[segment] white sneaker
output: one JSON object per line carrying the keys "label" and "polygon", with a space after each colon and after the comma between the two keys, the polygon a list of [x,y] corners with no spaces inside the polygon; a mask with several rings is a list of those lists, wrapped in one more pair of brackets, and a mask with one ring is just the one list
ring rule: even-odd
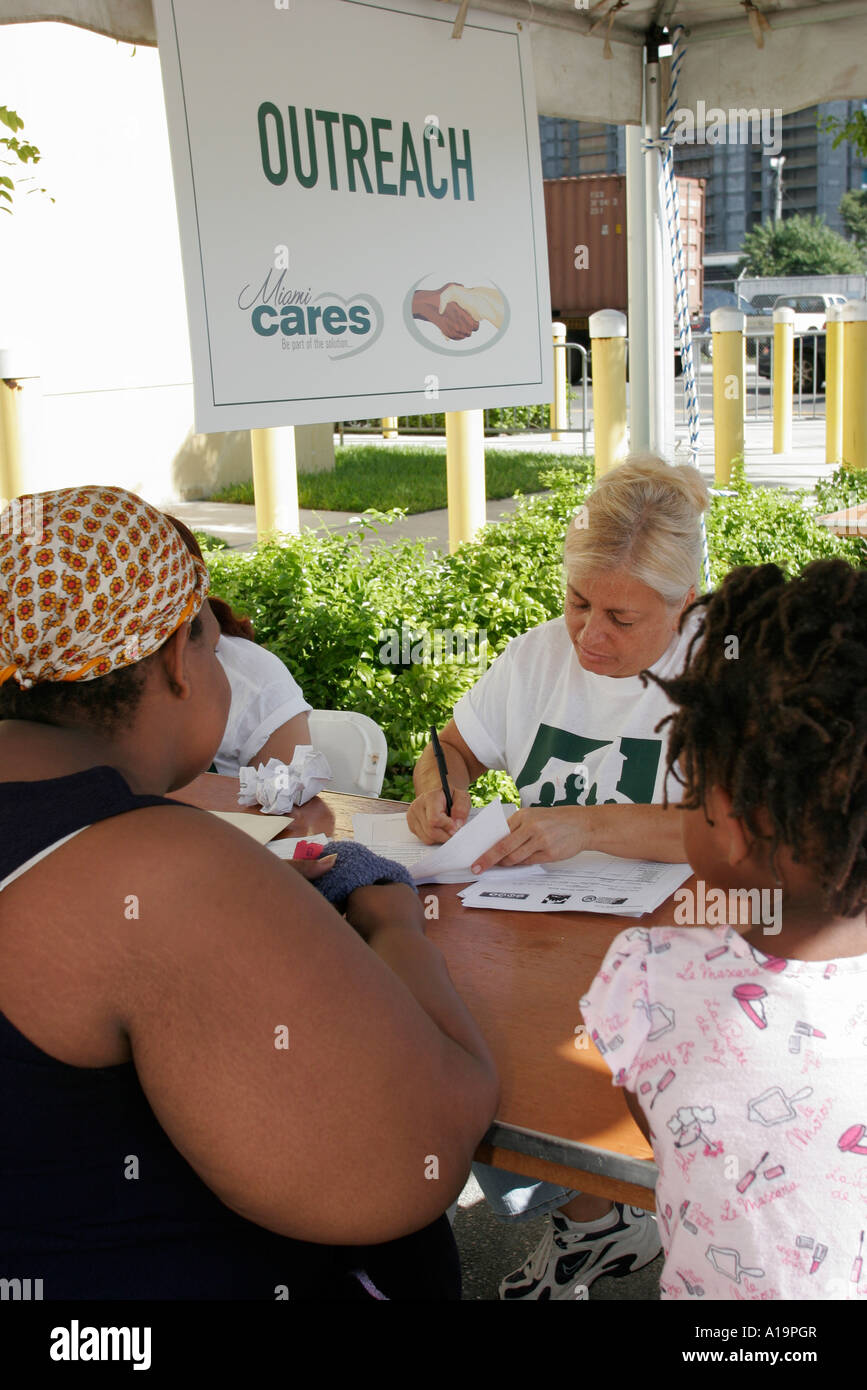
{"label": "white sneaker", "polygon": [[622,1276],[633,1272],[654,1260],[662,1249],[655,1220],[642,1210],[615,1203],[607,1224],[600,1229],[596,1222],[586,1223],[573,1222],[559,1214],[553,1214],[539,1245],[521,1269],[507,1276],[500,1285],[499,1296],[501,1300],[574,1300],[579,1289],[587,1288],[599,1276]]}

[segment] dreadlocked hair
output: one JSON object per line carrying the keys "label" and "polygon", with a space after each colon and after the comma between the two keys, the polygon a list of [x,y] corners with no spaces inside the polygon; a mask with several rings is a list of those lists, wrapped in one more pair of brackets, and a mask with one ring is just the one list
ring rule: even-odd
{"label": "dreadlocked hair", "polygon": [[[683,674],[665,681],[647,672],[641,678],[654,680],[679,708],[662,723],[669,723],[668,770],[685,786],[684,810],[703,807],[712,784],[723,786],[733,800],[732,810],[758,838],[772,839],[771,856],[785,843],[796,862],[807,863],[823,890],[826,907],[839,915],[855,916],[867,906],[867,573],[838,558],[812,561],[791,581],[775,564],[734,568],[719,589],[698,599],[684,614],[704,608],[704,618],[691,642]],[[762,836],[755,818],[759,807],[765,808],[773,825],[773,837]],[[683,777],[673,768],[679,759]]]}

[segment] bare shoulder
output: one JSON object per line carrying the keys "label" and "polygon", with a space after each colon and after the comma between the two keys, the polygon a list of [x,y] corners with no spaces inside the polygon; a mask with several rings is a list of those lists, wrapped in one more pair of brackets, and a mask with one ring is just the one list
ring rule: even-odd
{"label": "bare shoulder", "polygon": [[[23,1012],[15,1022],[52,1054],[75,1065],[105,1065],[122,1041],[158,1123],[200,1177],[232,1211],[283,1235],[329,1243],[373,1243],[403,1235],[433,1220],[460,1188],[473,1151],[489,1119],[486,1069],[442,1030],[396,973],[303,878],[248,837],[209,814],[181,804],[140,809],[91,826],[10,886],[26,909],[14,939],[5,928],[16,913],[6,914],[0,937],[0,970],[19,966],[26,941],[39,940],[15,986],[19,1002],[47,997],[34,1026]],[[436,950],[419,937],[411,949],[419,992],[429,994],[437,978],[440,1000],[452,990]],[[426,1162],[438,1155],[441,1183],[426,1180]],[[48,937],[38,931],[48,902],[52,921]],[[401,933],[397,914],[388,929]]]}

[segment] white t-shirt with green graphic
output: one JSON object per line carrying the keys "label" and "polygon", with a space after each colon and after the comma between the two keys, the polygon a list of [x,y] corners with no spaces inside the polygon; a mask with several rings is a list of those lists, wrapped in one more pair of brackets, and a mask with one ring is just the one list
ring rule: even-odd
{"label": "white t-shirt with green graphic", "polygon": [[[615,678],[586,671],[580,664],[562,615],[512,640],[481,679],[456,705],[453,716],[461,735],[478,760],[487,768],[507,771],[516,782],[523,806],[619,803],[662,804],[669,725],[657,734],[654,727],[675,708],[653,681],[645,687],[638,676]],[[689,618],[682,634],[674,636],[664,655],[649,669],[664,679],[681,674],[689,644],[701,617],[698,613]],[[668,798],[681,801],[684,790],[674,777],[668,777]]]}

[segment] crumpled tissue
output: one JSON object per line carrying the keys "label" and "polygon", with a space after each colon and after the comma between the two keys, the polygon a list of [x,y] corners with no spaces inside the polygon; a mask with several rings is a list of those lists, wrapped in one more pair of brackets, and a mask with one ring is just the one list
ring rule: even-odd
{"label": "crumpled tissue", "polygon": [[265,812],[271,814],[286,814],[293,806],[304,804],[320,792],[331,779],[332,773],[327,758],[311,745],[297,745],[291,763],[287,765],[276,758],[271,758],[266,765],[259,764],[258,768],[244,767],[239,769],[240,788],[238,804],[242,806],[260,805]]}

